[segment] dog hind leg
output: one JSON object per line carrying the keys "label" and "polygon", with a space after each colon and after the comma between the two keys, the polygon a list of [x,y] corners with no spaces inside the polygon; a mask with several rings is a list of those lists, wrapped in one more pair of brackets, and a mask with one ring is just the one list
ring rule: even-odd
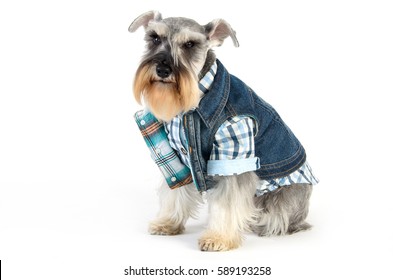
{"label": "dog hind leg", "polygon": [[256,207],[259,209],[259,215],[258,222],[252,226],[252,230],[260,236],[282,235],[295,233],[296,232],[309,229],[311,226],[305,220],[308,214],[309,206],[309,201],[312,191],[312,186],[307,184],[294,184],[287,187],[282,187],[274,191],[255,198],[254,199]]}

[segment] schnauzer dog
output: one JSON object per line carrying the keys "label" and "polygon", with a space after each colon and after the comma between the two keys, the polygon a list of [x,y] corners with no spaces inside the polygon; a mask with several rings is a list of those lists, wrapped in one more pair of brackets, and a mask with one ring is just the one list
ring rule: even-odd
{"label": "schnauzer dog", "polygon": [[136,72],[133,89],[136,101],[145,105],[145,109],[135,114],[135,119],[153,158],[164,176],[163,182],[159,192],[160,206],[158,216],[149,226],[149,233],[160,235],[173,235],[183,233],[188,217],[195,217],[200,204],[207,200],[209,207],[208,227],[199,239],[199,248],[203,251],[225,251],[241,246],[244,232],[252,231],[260,236],[283,235],[309,229],[310,225],[306,221],[312,188],[317,182],[307,161],[304,148],[275,110],[237,77],[231,75],[216,57],[212,49],[221,45],[229,36],[235,46],[239,46],[235,32],[225,20],[217,19],[205,25],[200,25],[194,20],[181,17],[162,18],[159,12],[151,11],[138,16],[128,28],[131,33],[143,26],[145,31],[146,51]]}

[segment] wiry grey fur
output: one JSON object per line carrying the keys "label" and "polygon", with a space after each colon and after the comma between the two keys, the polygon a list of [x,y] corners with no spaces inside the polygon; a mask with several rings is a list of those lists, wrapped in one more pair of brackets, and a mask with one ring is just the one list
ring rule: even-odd
{"label": "wiry grey fur", "polygon": [[282,187],[272,192],[263,195],[259,197],[254,198],[255,205],[259,210],[258,220],[253,224],[252,229],[254,232],[261,236],[281,235],[290,234],[303,230],[309,229],[311,227],[305,220],[308,214],[309,206],[309,201],[312,191],[312,186],[307,184],[294,184],[288,187]]}
{"label": "wiry grey fur", "polygon": [[[312,186],[305,184],[294,184],[290,186],[283,187],[259,197],[254,197],[260,180],[254,172],[247,172],[239,175],[215,177],[216,186],[207,192],[207,200],[209,204],[209,216],[208,227],[199,240],[199,248],[203,251],[223,251],[237,248],[242,242],[242,233],[246,231],[252,231],[261,236],[265,236],[291,234],[312,227],[305,221],[308,212]],[[191,89],[197,87],[198,80],[209,70],[216,58],[212,48],[220,46],[227,37],[231,38],[234,45],[239,46],[235,32],[225,20],[217,19],[205,25],[200,25],[193,20],[185,18],[169,18],[163,19],[160,13],[152,11],[139,16],[129,27],[130,32],[136,31],[139,27],[143,26],[145,30],[146,52],[136,74],[149,74],[150,79],[145,82],[142,78],[136,82],[143,81],[137,88],[143,88],[144,83],[162,83],[162,89],[169,84],[175,84],[175,87],[180,87],[182,75],[193,78],[188,90],[173,94],[175,97],[181,94],[184,101],[191,95]],[[195,217],[198,207],[202,200],[193,183],[171,191],[164,181],[160,193],[160,209],[156,219],[150,223],[149,230],[150,234],[165,235],[172,235],[179,234],[184,231],[186,222],[189,217]],[[161,108],[166,101],[168,110],[160,112],[164,117],[166,112],[177,105],[180,111],[168,112],[169,120],[185,109],[175,103],[167,96],[172,96],[169,90],[159,104]],[[198,90],[195,97],[197,107],[200,98]],[[190,41],[194,44],[191,48],[185,47]],[[161,88],[154,93],[160,98]],[[150,105],[159,98],[155,97],[150,100]],[[140,94],[136,91],[135,95],[138,101]],[[144,99],[150,93],[145,91]],[[162,73],[164,67],[168,73]],[[159,37],[159,43],[154,41]]]}

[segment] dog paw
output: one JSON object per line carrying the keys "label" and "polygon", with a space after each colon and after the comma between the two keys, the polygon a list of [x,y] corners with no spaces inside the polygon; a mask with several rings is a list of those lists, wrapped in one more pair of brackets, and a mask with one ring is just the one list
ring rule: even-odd
{"label": "dog paw", "polygon": [[199,247],[201,251],[213,251],[217,252],[222,251],[226,251],[237,248],[241,245],[241,239],[240,235],[231,238],[229,237],[224,236],[224,235],[212,232],[206,232],[199,240]]}
{"label": "dog paw", "polygon": [[185,229],[183,225],[176,225],[168,221],[164,221],[160,220],[161,221],[154,221],[150,223],[149,228],[149,233],[153,235],[175,235],[183,233]]}

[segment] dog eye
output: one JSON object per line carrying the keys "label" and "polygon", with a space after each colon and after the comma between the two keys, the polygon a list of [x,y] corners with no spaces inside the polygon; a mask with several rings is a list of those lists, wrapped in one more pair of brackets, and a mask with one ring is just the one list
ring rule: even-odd
{"label": "dog eye", "polygon": [[185,43],[184,46],[186,48],[191,48],[196,44],[192,41],[189,41]]}
{"label": "dog eye", "polygon": [[154,34],[152,36],[151,34],[152,41],[154,45],[157,45],[161,44],[161,39],[158,35]]}

